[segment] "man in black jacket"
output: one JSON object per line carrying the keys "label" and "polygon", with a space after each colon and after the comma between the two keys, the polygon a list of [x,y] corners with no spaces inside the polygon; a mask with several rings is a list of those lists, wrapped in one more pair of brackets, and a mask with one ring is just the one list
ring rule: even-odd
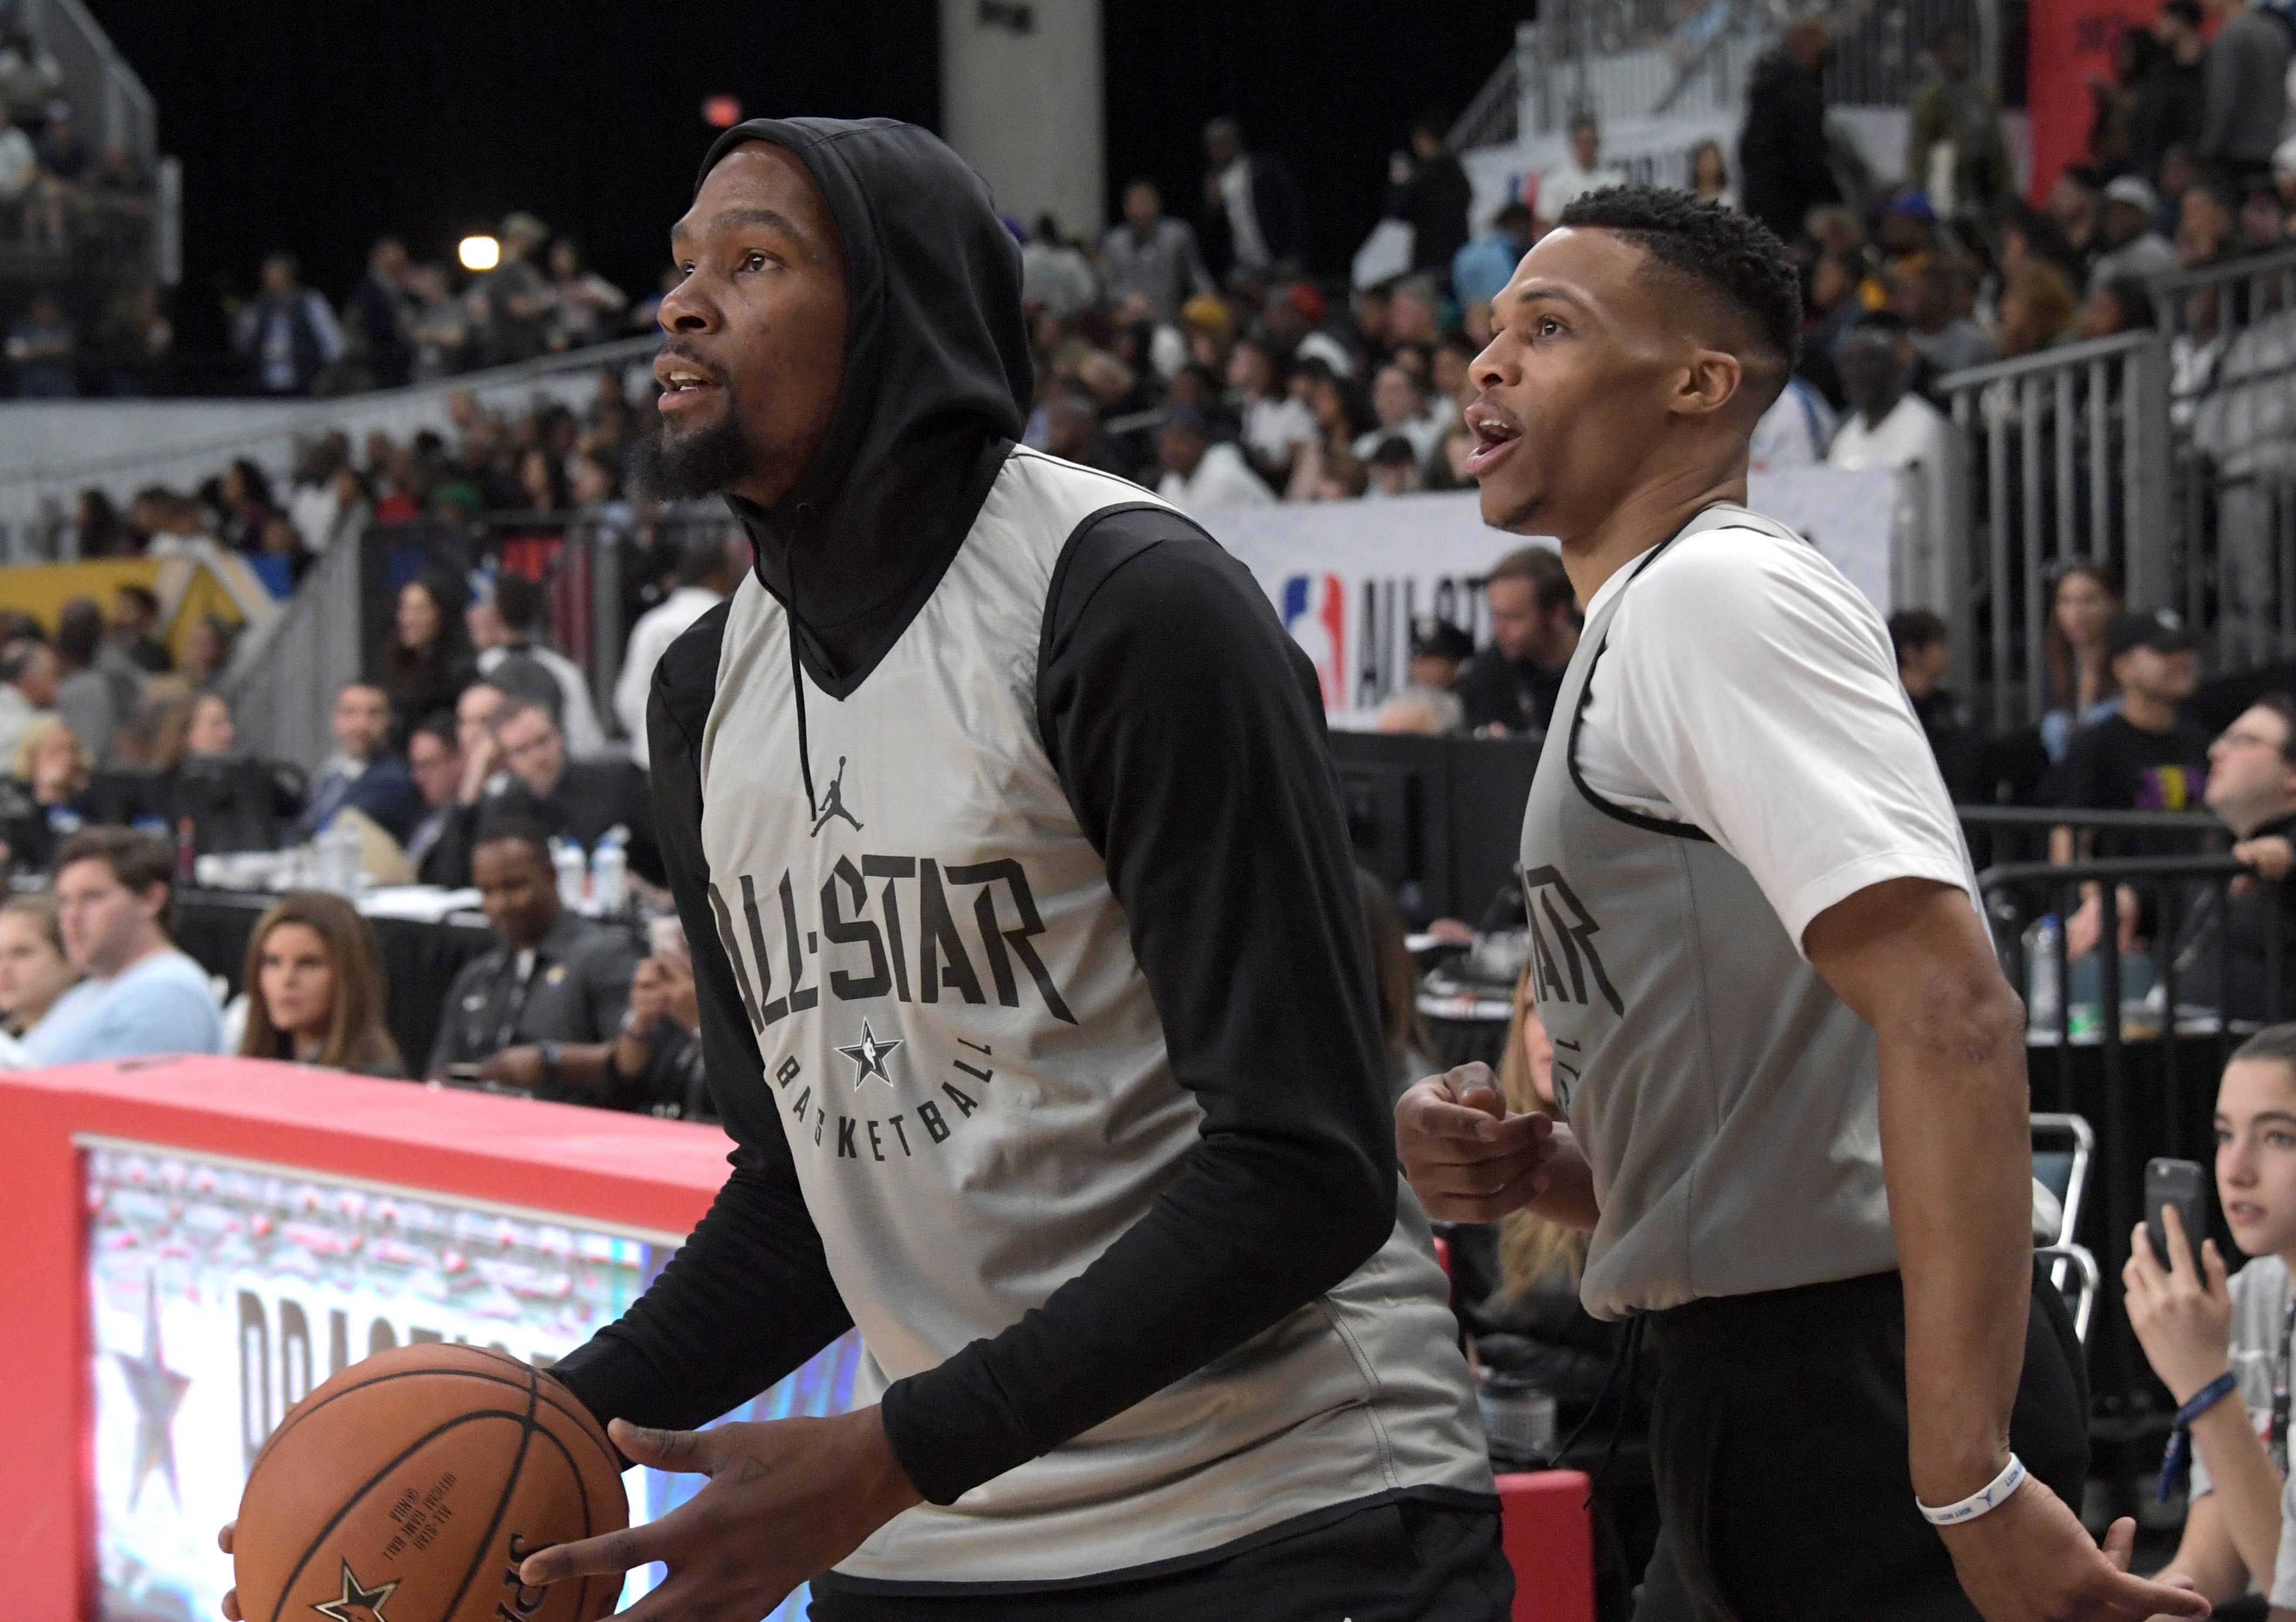
{"label": "man in black jacket", "polygon": [[[657,668],[648,727],[665,866],[693,954],[709,1087],[737,1150],[718,1202],[644,1298],[554,1370],[638,1461],[715,1478],[690,1505],[641,1529],[538,1553],[521,1569],[529,1585],[666,1561],[655,1615],[748,1622],[811,1577],[815,1618],[1211,1616],[1502,1618],[1510,1601],[1487,1463],[1423,1216],[1397,1177],[1370,968],[1313,676],[1252,579],[1195,524],[1137,487],[1014,445],[1032,383],[1014,250],[980,181],[929,134],[894,122],[754,120],[720,138],[672,246],[684,279],[665,296],[655,481],[673,495],[722,490],[753,542],[754,573],[674,643]],[[840,1417],[690,1429],[770,1386],[851,1327],[867,1346],[859,1410]]]}
{"label": "man in black jacket", "polygon": [[1761,220],[1785,243],[1798,242],[1806,233],[1805,221],[1811,208],[1842,201],[1827,160],[1823,70],[1832,49],[1824,22],[1808,19],[1787,29],[1779,47],[1758,64],[1752,76],[1740,141],[1742,201],[1746,212]]}
{"label": "man in black jacket", "polygon": [[1412,270],[1433,274],[1447,286],[1453,258],[1468,240],[1472,186],[1458,159],[1447,149],[1443,119],[1431,112],[1422,115],[1411,127],[1408,153],[1396,153],[1390,163],[1390,189],[1386,213],[1413,226]]}

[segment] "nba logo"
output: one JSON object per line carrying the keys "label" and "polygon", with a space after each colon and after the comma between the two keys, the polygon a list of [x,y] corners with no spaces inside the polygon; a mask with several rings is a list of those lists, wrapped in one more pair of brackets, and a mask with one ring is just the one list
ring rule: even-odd
{"label": "nba logo", "polygon": [[1345,598],[1343,584],[1337,575],[1292,575],[1283,584],[1281,610],[1287,631],[1309,656],[1316,668],[1327,711],[1344,709],[1344,648]]}

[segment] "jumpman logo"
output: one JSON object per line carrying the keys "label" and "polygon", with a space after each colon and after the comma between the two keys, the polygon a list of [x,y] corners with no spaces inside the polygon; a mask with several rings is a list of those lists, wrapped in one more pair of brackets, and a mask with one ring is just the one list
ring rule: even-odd
{"label": "jumpman logo", "polygon": [[857,832],[862,831],[863,825],[843,803],[841,789],[842,777],[847,764],[846,758],[840,757],[837,774],[814,822],[811,834],[817,837],[823,827],[832,817],[841,817],[850,824]]}

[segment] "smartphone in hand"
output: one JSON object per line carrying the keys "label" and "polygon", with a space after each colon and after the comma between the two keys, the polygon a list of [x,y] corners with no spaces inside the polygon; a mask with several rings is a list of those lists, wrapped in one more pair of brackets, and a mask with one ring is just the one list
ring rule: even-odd
{"label": "smartphone in hand", "polygon": [[2164,1269],[2172,1266],[2162,1213],[2164,1207],[2175,1208],[2185,1234],[2188,1259],[2196,1276],[2204,1276],[2198,1247],[2208,1232],[2206,1172],[2194,1161],[2156,1157],[2146,1163],[2144,1182],[2144,1204],[2148,1237],[2155,1257]]}

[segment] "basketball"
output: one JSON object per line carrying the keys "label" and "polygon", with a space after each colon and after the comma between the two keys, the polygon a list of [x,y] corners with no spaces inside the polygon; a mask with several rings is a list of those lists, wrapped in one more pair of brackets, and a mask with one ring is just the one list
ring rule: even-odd
{"label": "basketball", "polygon": [[615,1577],[588,1577],[536,1590],[517,1582],[519,1562],[537,1549],[626,1528],[628,1510],[613,1452],[603,1430],[573,1397],[528,1364],[507,1356],[462,1345],[421,1344],[378,1353],[330,1378],[289,1412],[257,1457],[241,1502],[233,1551],[241,1609],[248,1622],[283,1622],[321,1615],[343,1622],[486,1622],[503,1615],[526,1622],[589,1622],[611,1611],[621,1586]]}

